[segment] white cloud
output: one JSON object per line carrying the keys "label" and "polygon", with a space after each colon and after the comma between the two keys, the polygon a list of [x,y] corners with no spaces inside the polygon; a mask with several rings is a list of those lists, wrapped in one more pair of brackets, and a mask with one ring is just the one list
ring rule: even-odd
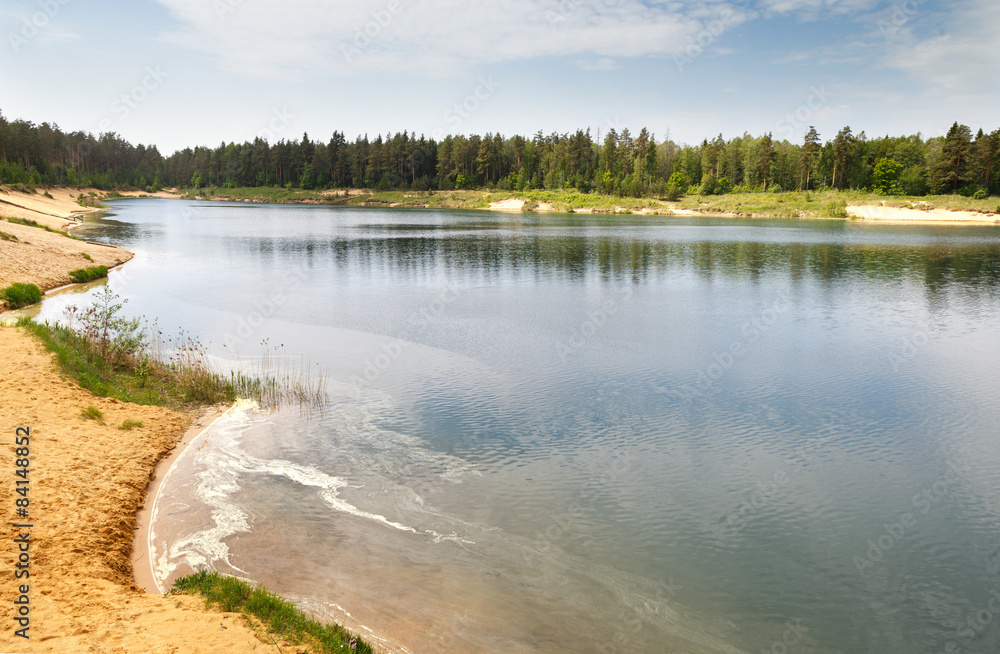
{"label": "white cloud", "polygon": [[170,10],[181,26],[163,38],[214,55],[225,70],[268,77],[308,77],[318,75],[397,71],[445,74],[487,62],[504,62],[546,56],[592,56],[598,60],[679,53],[721,16],[727,30],[744,22],[751,14],[737,3],[694,0],[648,4],[635,0],[404,0],[344,0],[334,5],[322,0],[158,0]]}
{"label": "white cloud", "polygon": [[880,4],[880,0],[759,0],[758,6],[766,15],[781,14],[794,14],[804,20],[816,20],[827,16],[850,15],[872,10]]}
{"label": "white cloud", "polygon": [[970,96],[990,96],[995,102],[998,98],[997,81],[1000,77],[1000,50],[997,46],[997,36],[1000,32],[1000,4],[993,0],[966,0],[955,4],[948,20],[932,37],[920,39],[914,36],[911,30],[901,29],[889,45],[888,66],[909,73],[917,83],[933,93],[943,92],[958,93]]}

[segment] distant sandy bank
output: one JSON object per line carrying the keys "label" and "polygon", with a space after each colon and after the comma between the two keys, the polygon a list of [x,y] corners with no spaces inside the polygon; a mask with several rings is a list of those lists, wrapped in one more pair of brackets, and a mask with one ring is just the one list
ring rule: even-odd
{"label": "distant sandy bank", "polygon": [[849,205],[845,208],[849,216],[874,221],[920,222],[941,223],[965,223],[1000,224],[1000,216],[996,213],[990,213],[971,211],[958,211],[942,209],[932,209],[910,208],[867,205]]}

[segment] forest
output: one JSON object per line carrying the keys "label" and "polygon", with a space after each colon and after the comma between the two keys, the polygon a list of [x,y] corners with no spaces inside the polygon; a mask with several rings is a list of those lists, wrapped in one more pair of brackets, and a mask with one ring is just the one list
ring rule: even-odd
{"label": "forest", "polygon": [[537,132],[534,136],[450,135],[438,141],[406,132],[347,140],[343,132],[334,132],[328,141],[313,140],[305,133],[299,140],[255,141],[184,149],[165,156],[153,145],[133,145],[114,133],[63,132],[57,125],[5,119],[0,113],[0,183],[9,185],[93,187],[105,190],[124,189],[274,187],[309,189],[348,188],[420,191],[462,189],[525,191],[537,189],[567,189],[623,197],[655,197],[674,199],[686,194],[712,195],[733,192],[771,192],[834,189],[865,190],[884,195],[958,194],[978,198],[1000,194],[1000,129],[989,133],[954,123],[943,137],[904,136],[871,138],[846,126],[826,141],[811,127],[799,143],[746,134],[726,140],[721,134],[696,145],[678,144],[667,138],[659,141],[644,127],[636,135],[625,129],[593,135],[589,129],[563,134]]}

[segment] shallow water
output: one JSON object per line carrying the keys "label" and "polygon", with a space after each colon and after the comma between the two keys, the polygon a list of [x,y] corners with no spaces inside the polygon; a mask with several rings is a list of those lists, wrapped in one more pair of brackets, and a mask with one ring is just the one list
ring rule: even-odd
{"label": "shallow water", "polygon": [[[136,315],[156,316],[167,333],[183,324],[225,362],[263,354],[329,373],[332,402],[322,415],[233,413],[219,422],[180,459],[158,499],[153,546],[165,582],[191,566],[207,565],[266,583],[315,611],[373,631],[392,651],[891,652],[995,651],[998,638],[990,595],[1000,589],[999,347],[1000,231],[986,227],[885,226],[844,222],[500,214],[131,200],[113,203],[115,215],[84,227],[81,235],[126,247],[138,255],[109,281]],[[41,317],[56,318],[72,297],[47,299]]]}

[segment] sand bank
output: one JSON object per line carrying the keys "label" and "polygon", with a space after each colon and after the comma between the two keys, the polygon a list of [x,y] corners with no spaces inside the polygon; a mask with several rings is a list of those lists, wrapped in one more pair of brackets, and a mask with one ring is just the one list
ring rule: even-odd
{"label": "sand bank", "polygon": [[[37,227],[22,225],[0,219],[0,289],[14,283],[34,283],[45,292],[73,283],[68,271],[99,265],[103,265],[110,269],[129,261],[133,256],[130,252],[113,247],[77,240]],[[63,231],[79,224],[82,214],[95,210],[78,206],[67,189],[51,189],[50,198],[39,195],[16,192],[0,192],[0,216],[32,220],[51,229]]]}
{"label": "sand bank", "polygon": [[845,208],[849,216],[874,221],[923,222],[936,223],[968,223],[989,224],[1000,223],[1000,215],[993,213],[984,213],[973,211],[957,211],[942,209],[905,208],[871,205],[850,205]]}
{"label": "sand bank", "polygon": [[[138,510],[143,504],[154,467],[174,446],[193,418],[164,408],[139,406],[94,396],[61,377],[54,367],[53,358],[36,340],[18,328],[0,328],[0,359],[6,368],[0,378],[0,432],[8,454],[3,459],[7,473],[0,480],[3,525],[0,529],[0,599],[9,618],[0,635],[0,652],[205,652],[295,652],[300,650],[282,642],[279,648],[262,642],[239,616],[204,610],[201,598],[148,595],[135,586],[130,557]],[[17,426],[31,427],[28,517],[16,517],[14,438]],[[30,640],[14,636],[12,616],[21,583],[29,585]],[[30,531],[30,578],[15,580],[13,574],[20,553],[14,539]],[[100,422],[82,417],[81,410],[92,405],[105,414]],[[144,426],[126,432],[117,428],[126,419],[142,421]],[[12,525],[26,522],[34,527],[17,530]]]}

